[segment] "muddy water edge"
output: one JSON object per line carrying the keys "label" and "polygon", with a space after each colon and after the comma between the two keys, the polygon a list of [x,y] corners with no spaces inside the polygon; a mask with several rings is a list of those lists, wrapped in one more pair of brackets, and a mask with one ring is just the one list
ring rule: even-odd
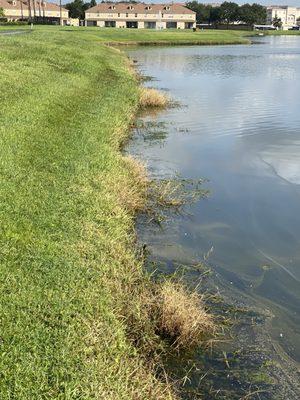
{"label": "muddy water edge", "polygon": [[183,399],[296,399],[300,397],[299,379],[300,341],[299,325],[300,205],[300,162],[297,150],[300,150],[300,121],[296,104],[300,103],[300,37],[265,38],[250,46],[140,48],[128,50],[129,57],[134,60],[141,74],[150,78],[145,85],[165,90],[180,105],[158,113],[154,112],[139,116],[127,152],[146,162],[151,177],[154,181],[181,180],[183,190],[192,191],[202,177],[203,197],[179,210],[160,210],[159,223],[145,215],[140,215],[137,222],[138,241],[148,249],[146,268],[156,275],[177,273],[190,286],[206,293],[207,303],[222,327],[218,336],[207,351],[200,349],[191,353],[166,356],[167,373],[176,381]]}

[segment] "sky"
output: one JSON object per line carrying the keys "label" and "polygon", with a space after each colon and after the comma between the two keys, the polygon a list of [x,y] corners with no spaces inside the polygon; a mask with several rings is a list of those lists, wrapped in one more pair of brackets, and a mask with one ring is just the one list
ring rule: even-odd
{"label": "sky", "polygon": [[[264,5],[287,5],[300,7],[300,0],[226,0],[227,1],[233,1],[239,4],[251,3],[258,3]],[[172,0],[139,0],[148,3],[168,3],[172,2]],[[203,3],[221,3],[225,0],[197,0],[198,2]],[[190,0],[173,0],[173,2],[179,2],[183,3]],[[73,1],[71,0],[62,0],[64,4]],[[100,4],[101,0],[96,0],[98,4],[99,2]],[[58,3],[58,0],[54,0],[54,2]],[[88,0],[83,1],[88,2]]]}
{"label": "sky", "polygon": [[[250,4],[254,2],[264,5],[285,5],[296,6],[300,7],[300,0],[231,0],[229,1],[233,1],[239,4],[250,3]],[[211,3],[222,2],[222,0],[203,0],[203,2],[207,3]],[[155,2],[161,2],[157,0]],[[201,2],[199,0],[197,1]]]}
{"label": "sky", "polygon": [[[228,1],[233,1],[239,4],[250,3],[250,4],[254,2],[264,5],[285,5],[296,6],[300,7],[300,0],[227,0]],[[142,1],[152,3],[167,3],[172,1],[170,0],[140,0]],[[199,0],[198,0],[199,2],[208,3],[221,3],[226,0]],[[185,0],[174,0],[174,2],[185,2]],[[101,2],[101,0],[96,0],[97,2]]]}

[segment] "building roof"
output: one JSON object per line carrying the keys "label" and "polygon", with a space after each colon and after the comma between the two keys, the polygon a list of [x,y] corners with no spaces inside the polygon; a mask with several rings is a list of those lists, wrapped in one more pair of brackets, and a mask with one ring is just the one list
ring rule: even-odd
{"label": "building roof", "polygon": [[[0,0],[0,8],[4,8],[2,9],[7,10],[13,9],[16,10],[21,10],[23,7],[23,11],[28,9],[28,1],[26,0]],[[57,4],[45,1],[41,1],[35,0],[35,2],[31,1],[31,7],[33,10],[33,4],[35,4],[35,8],[37,9],[41,8],[47,11],[60,11],[60,7]],[[68,10],[62,7],[62,11],[68,11]]]}
{"label": "building roof", "polygon": [[271,5],[267,6],[267,9],[297,9],[299,10],[300,8],[296,6],[280,5]]}
{"label": "building roof", "polygon": [[87,13],[126,13],[151,14],[159,14],[159,10],[162,13],[175,14],[196,14],[195,12],[189,9],[182,4],[178,3],[168,4],[160,4],[128,3],[99,3],[99,4],[85,11]]}

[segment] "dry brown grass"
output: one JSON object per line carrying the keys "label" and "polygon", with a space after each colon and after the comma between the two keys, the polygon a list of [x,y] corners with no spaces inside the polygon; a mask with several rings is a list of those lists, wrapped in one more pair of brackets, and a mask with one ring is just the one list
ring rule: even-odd
{"label": "dry brown grass", "polygon": [[156,89],[144,87],[140,89],[140,107],[143,108],[163,108],[167,107],[170,103],[170,99],[169,98],[166,94],[161,92]]}
{"label": "dry brown grass", "polygon": [[138,160],[130,156],[125,156],[121,159],[124,162],[125,166],[124,170],[130,171],[130,177],[132,181],[132,185],[124,185],[122,190],[119,193],[119,199],[120,204],[128,210],[135,213],[139,211],[145,210],[146,204],[148,185],[149,187],[149,179],[147,173],[146,168],[144,164]]}
{"label": "dry brown grass", "polygon": [[192,292],[186,289],[182,284],[167,281],[161,285],[159,292],[160,303],[159,318],[159,328],[162,334],[174,341],[174,346],[178,348],[188,348],[206,343],[208,339],[214,335],[216,328],[212,316],[206,310],[203,301],[203,297],[195,291]]}

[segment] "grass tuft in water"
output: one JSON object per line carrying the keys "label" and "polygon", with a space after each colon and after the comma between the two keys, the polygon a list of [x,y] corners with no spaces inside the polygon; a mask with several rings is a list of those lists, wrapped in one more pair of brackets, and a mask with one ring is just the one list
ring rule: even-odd
{"label": "grass tuft in water", "polygon": [[168,96],[164,93],[161,92],[156,89],[150,88],[144,88],[146,87],[140,89],[140,107],[144,109],[147,108],[165,108],[170,104],[170,100]]}
{"label": "grass tuft in water", "polygon": [[176,348],[186,349],[202,345],[215,335],[216,326],[212,317],[205,308],[203,301],[203,297],[196,291],[190,291],[180,283],[175,283],[171,281],[165,281],[161,286],[158,293],[158,303],[159,307],[158,328],[161,334],[171,339]]}

